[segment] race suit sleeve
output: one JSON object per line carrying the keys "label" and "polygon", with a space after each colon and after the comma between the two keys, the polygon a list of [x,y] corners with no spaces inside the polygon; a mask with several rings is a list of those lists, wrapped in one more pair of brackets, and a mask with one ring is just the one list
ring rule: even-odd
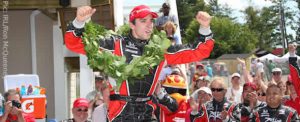
{"label": "race suit sleeve", "polygon": [[259,118],[260,117],[258,111],[259,110],[257,110],[253,111],[250,115],[250,121],[248,122],[255,122],[260,121]]}
{"label": "race suit sleeve", "polygon": [[[65,41],[65,44],[68,49],[76,53],[83,54],[85,54],[84,45],[81,38],[83,35],[84,29],[83,27],[79,28],[76,24],[75,19],[73,22],[68,25],[67,30],[64,37]],[[101,45],[100,49],[113,51],[114,47],[114,43],[117,37],[110,36],[112,37],[106,37],[105,39],[101,40],[98,41],[99,45]]]}
{"label": "race suit sleeve", "polygon": [[165,53],[165,58],[167,62],[167,64],[181,64],[193,62],[201,60],[210,56],[210,54],[213,49],[214,45],[214,41],[212,38],[212,34],[210,30],[210,28],[200,28],[199,30],[199,34],[194,44],[180,45],[174,45],[168,48],[166,55]]}
{"label": "race suit sleeve", "polygon": [[294,110],[292,117],[291,118],[291,122],[299,122],[300,120],[298,113],[295,111]]}
{"label": "race suit sleeve", "polygon": [[173,112],[177,111],[178,107],[178,104],[174,98],[170,97],[169,93],[168,95],[164,88],[161,88],[159,94],[157,96],[158,100],[157,98],[160,107],[163,109],[170,111],[168,112]]}
{"label": "race suit sleeve", "polygon": [[241,110],[239,104],[235,106],[232,112],[232,120],[235,121],[240,121],[241,115]]}
{"label": "race suit sleeve", "polygon": [[198,111],[192,111],[190,114],[190,121],[193,122],[198,121],[196,122],[201,121],[207,121],[204,115],[205,113],[203,112],[205,112],[203,108],[205,106],[202,105]]}
{"label": "race suit sleeve", "polygon": [[294,86],[296,91],[297,91],[297,95],[300,96],[300,89],[299,91],[300,87],[300,72],[299,67],[297,63],[297,57],[289,57],[289,65],[290,73],[292,80]]}

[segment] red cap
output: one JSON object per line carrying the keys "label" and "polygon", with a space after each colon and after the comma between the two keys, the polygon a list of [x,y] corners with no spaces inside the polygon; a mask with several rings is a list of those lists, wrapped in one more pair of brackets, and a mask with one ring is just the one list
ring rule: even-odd
{"label": "red cap", "polygon": [[246,82],[243,87],[243,91],[246,87],[250,87],[254,90],[257,90],[257,87],[255,83],[251,82]]}
{"label": "red cap", "polygon": [[83,98],[77,98],[74,102],[73,104],[73,108],[84,107],[88,107],[89,103],[87,99]]}
{"label": "red cap", "polygon": [[204,65],[201,63],[197,64],[196,67],[197,69],[201,67],[204,68]]}
{"label": "red cap", "polygon": [[130,22],[137,18],[143,18],[150,14],[151,14],[153,18],[157,18],[158,17],[157,13],[151,11],[150,9],[151,8],[145,5],[140,5],[138,6],[137,6],[134,8],[133,9],[130,13],[129,18],[130,18]]}

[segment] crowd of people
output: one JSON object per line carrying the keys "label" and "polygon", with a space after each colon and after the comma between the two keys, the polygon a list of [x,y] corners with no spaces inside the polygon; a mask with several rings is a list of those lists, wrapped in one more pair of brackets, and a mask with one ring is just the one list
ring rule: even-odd
{"label": "crowd of people", "polygon": [[[113,50],[113,53],[119,56],[125,56],[129,64],[133,56],[142,55],[144,46],[147,44],[154,27],[154,19],[158,17],[156,28],[160,30],[165,31],[172,44],[165,55],[165,60],[160,64],[150,71],[151,73],[140,79],[127,79],[134,80],[131,85],[126,79],[116,91],[105,76],[95,76],[95,90],[87,94],[86,98],[77,98],[73,103],[72,112],[73,118],[62,120],[68,122],[87,122],[91,121],[96,122],[112,121],[129,122],[150,122],[154,121],[165,122],[177,121],[196,122],[219,122],[223,121],[230,122],[283,122],[281,121],[295,122],[299,121],[300,106],[299,89],[297,82],[300,82],[298,75],[299,68],[294,58],[297,45],[293,44],[289,44],[289,51],[291,55],[290,64],[290,76],[286,79],[282,79],[282,69],[273,67],[271,72],[272,76],[271,80],[267,81],[262,78],[264,75],[261,69],[262,67],[258,60],[257,69],[254,74],[247,68],[244,60],[237,58],[238,62],[242,69],[241,74],[237,72],[231,75],[230,87],[228,87],[223,78],[219,77],[213,75],[211,67],[196,63],[196,69],[193,71],[189,71],[186,64],[198,61],[208,57],[213,48],[214,42],[209,26],[210,24],[211,16],[205,12],[201,11],[197,13],[196,18],[200,25],[198,36],[195,45],[182,45],[175,34],[177,24],[173,16],[169,15],[170,4],[164,3],[162,7],[164,14],[160,17],[147,6],[143,5],[137,6],[131,11],[129,24],[131,29],[129,35],[115,40],[99,40],[101,50]],[[71,23],[65,36],[66,42],[66,46],[71,50],[78,53],[85,54],[81,38],[85,22],[94,14],[95,10],[89,6],[78,7],[76,19]],[[17,92],[9,90],[4,96],[7,102],[5,104],[5,112],[0,119],[1,122],[20,121],[33,121],[30,116],[23,113],[22,110],[13,104],[15,102],[20,103],[20,96]],[[240,79],[245,79],[243,84]],[[187,72],[192,75],[188,77]]]}

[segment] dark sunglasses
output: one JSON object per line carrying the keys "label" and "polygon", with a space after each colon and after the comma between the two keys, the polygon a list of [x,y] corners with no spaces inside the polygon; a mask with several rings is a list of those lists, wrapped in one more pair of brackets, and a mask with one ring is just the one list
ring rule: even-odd
{"label": "dark sunglasses", "polygon": [[258,96],[266,96],[266,93],[257,93]]}
{"label": "dark sunglasses", "polygon": [[213,92],[217,91],[215,92],[220,92],[224,90],[224,88],[211,88],[212,93]]}
{"label": "dark sunglasses", "polygon": [[77,109],[78,112],[87,112],[89,110],[87,109]]}
{"label": "dark sunglasses", "polygon": [[282,73],[278,72],[274,72],[271,74],[276,75],[280,75]]}

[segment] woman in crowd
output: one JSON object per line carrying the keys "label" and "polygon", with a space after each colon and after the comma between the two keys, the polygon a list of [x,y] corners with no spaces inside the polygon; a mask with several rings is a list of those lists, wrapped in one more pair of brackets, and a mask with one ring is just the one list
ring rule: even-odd
{"label": "woman in crowd", "polygon": [[102,98],[103,103],[99,105],[99,106],[95,108],[93,112],[92,117],[93,122],[105,122],[107,119],[106,114],[107,116],[107,112],[109,101],[110,89],[108,84],[106,82],[101,89],[101,91],[103,94],[103,100]]}
{"label": "woman in crowd", "polygon": [[171,21],[167,21],[164,25],[164,31],[166,31],[167,37],[171,40],[172,44],[172,45],[176,45],[180,44],[178,35],[175,34],[176,30],[176,28],[175,24]]}

